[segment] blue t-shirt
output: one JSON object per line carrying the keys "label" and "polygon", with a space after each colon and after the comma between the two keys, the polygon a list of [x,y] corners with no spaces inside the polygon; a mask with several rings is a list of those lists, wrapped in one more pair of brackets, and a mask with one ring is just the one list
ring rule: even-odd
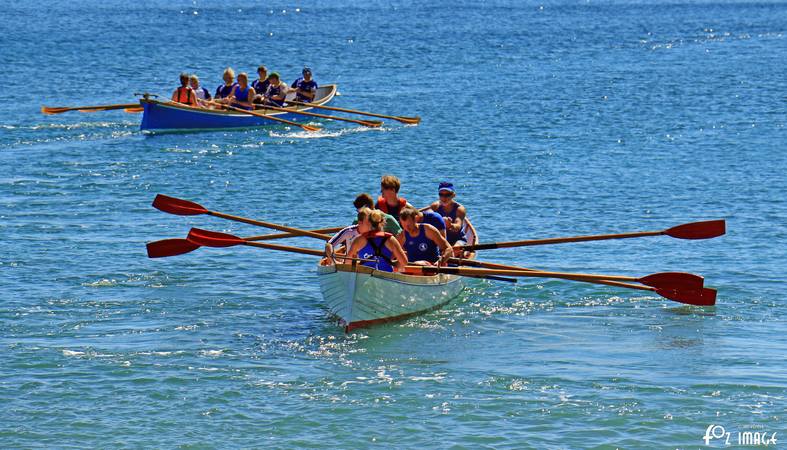
{"label": "blue t-shirt", "polygon": [[257,79],[252,83],[252,87],[254,88],[256,94],[259,95],[263,95],[265,94],[270,83],[267,78],[263,80]]}
{"label": "blue t-shirt", "polygon": [[[291,86],[293,88],[316,93],[318,86],[314,80],[306,81],[302,78],[299,78],[293,82]],[[309,102],[314,100],[301,96],[300,92],[297,92],[295,100],[301,102]]]}
{"label": "blue t-shirt", "polygon": [[440,258],[440,252],[435,243],[426,235],[425,226],[424,224],[418,224],[418,236],[411,236],[405,229],[405,240],[404,249],[407,253],[409,261],[428,261],[435,264]]}
{"label": "blue t-shirt", "polygon": [[227,98],[232,92],[237,83],[233,83],[232,85],[228,86],[224,84],[219,85],[215,93],[214,98],[217,99]]}
{"label": "blue t-shirt", "polygon": [[446,225],[443,217],[439,214],[431,210],[426,210],[428,211],[423,211],[423,218],[422,223],[430,224],[435,227],[439,231],[446,230]]}

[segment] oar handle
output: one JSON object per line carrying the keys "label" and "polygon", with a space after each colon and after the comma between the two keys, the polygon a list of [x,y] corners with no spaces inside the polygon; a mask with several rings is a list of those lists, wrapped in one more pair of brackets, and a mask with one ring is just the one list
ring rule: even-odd
{"label": "oar handle", "polygon": [[467,245],[463,246],[463,250],[480,250],[491,249],[543,245],[579,242],[616,239],[634,238],[663,235],[665,231],[652,231],[648,232],[641,232],[617,234],[580,236],[561,238],[552,238],[528,240],[501,242],[483,244]]}
{"label": "oar handle", "polygon": [[327,235],[310,231],[273,223],[246,218],[227,214],[213,211],[208,211],[207,214],[217,217],[258,226],[274,229],[295,234],[301,236],[307,236],[328,241],[331,237]]}

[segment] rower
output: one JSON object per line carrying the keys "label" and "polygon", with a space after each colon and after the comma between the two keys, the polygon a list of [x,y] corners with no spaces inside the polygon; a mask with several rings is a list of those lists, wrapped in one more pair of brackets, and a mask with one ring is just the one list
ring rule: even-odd
{"label": "rower", "polygon": [[258,79],[253,82],[252,85],[256,94],[254,98],[254,103],[258,104],[262,103],[264,94],[265,94],[270,83],[268,79],[267,70],[266,66],[260,65],[257,70],[258,75]]}
{"label": "rower", "polygon": [[393,272],[395,266],[398,272],[404,271],[408,261],[407,256],[398,241],[392,238],[391,234],[383,232],[382,228],[384,217],[381,211],[362,208],[358,213],[358,230],[361,234],[353,240],[347,256],[373,261],[364,261],[360,264],[382,271]]}
{"label": "rower", "polygon": [[423,223],[431,225],[439,231],[441,235],[445,238],[446,236],[446,225],[445,221],[442,216],[431,209],[429,206],[426,210],[417,210],[418,214],[416,218],[416,223]]}
{"label": "rower", "polygon": [[419,211],[411,207],[405,207],[400,214],[400,220],[404,230],[404,248],[411,264],[430,266],[431,265],[436,265],[440,262],[445,263],[453,254],[451,245],[436,228],[431,225],[423,223],[417,223],[417,218]]}
{"label": "rower", "polygon": [[[391,234],[401,242],[400,235],[401,237],[402,228],[396,218],[389,214],[384,213],[384,224],[383,231]],[[353,203],[353,204],[357,211],[364,207],[371,209],[375,209],[374,202],[371,195],[367,193],[362,193],[357,196]]]}
{"label": "rower", "polygon": [[202,100],[206,100],[210,101],[212,98],[208,90],[201,86],[200,85],[199,79],[196,74],[192,74],[189,78],[190,86],[194,92],[197,100],[198,104],[202,105]]}
{"label": "rower", "polygon": [[232,93],[237,83],[234,83],[235,75],[234,70],[228,67],[224,70],[223,75],[224,84],[218,86],[214,95],[215,100],[220,103],[227,103],[227,100]]}
{"label": "rower", "polygon": [[255,95],[255,90],[248,85],[248,76],[244,71],[238,75],[238,82],[233,89],[230,97],[230,101],[232,106],[248,110],[253,110],[254,108],[252,101]]}
{"label": "rower", "polygon": [[454,187],[452,183],[444,181],[440,183],[438,188],[439,200],[431,204],[431,209],[441,215],[445,221],[447,230],[446,235],[447,240],[454,248],[454,252],[461,254],[461,249],[456,248],[467,244],[467,238],[464,230],[465,224],[466,212],[465,207],[454,200],[456,195]]}
{"label": "rower", "polygon": [[281,81],[278,72],[273,72],[268,76],[269,85],[263,97],[262,104],[280,107],[284,105],[285,98],[288,92],[288,88],[286,84]]}
{"label": "rower", "polygon": [[[352,242],[360,233],[358,230],[358,220],[356,219],[353,224],[341,230],[332,237],[326,244],[326,255],[330,257],[332,254],[343,255],[350,246]],[[403,242],[402,235],[402,228],[397,220],[390,215],[384,213],[384,222],[383,231],[392,235],[401,243]],[[353,202],[357,214],[362,208],[374,209],[374,203],[370,194],[366,193],[362,193],[357,196]]]}
{"label": "rower", "polygon": [[295,101],[307,103],[313,102],[315,99],[318,86],[316,82],[312,78],[312,73],[310,68],[306,67],[302,70],[303,77],[299,78],[292,83],[291,88],[295,89],[296,94]]}
{"label": "rower", "polygon": [[174,102],[176,102],[196,107],[198,106],[196,99],[195,93],[189,86],[189,75],[186,73],[180,73],[180,80],[181,86],[179,87],[173,92],[171,100]]}
{"label": "rower", "polygon": [[376,208],[391,215],[399,221],[399,212],[406,206],[411,206],[405,198],[397,196],[401,186],[400,180],[396,176],[390,175],[386,175],[381,178],[381,196],[377,199]]}

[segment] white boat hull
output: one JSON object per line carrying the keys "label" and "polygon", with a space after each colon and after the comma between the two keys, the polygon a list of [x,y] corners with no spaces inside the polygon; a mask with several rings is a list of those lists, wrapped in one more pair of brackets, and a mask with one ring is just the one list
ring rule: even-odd
{"label": "white boat hull", "polygon": [[377,271],[364,266],[332,265],[318,267],[318,273],[322,294],[331,313],[336,316],[347,331],[380,323],[402,319],[441,307],[457,296],[464,289],[464,280],[459,276],[441,274],[436,276],[419,276]]}
{"label": "white boat hull", "polygon": [[[338,318],[347,333],[354,329],[391,321],[400,320],[441,307],[459,295],[464,289],[466,278],[454,275],[442,274],[431,276],[424,276],[378,271],[362,265],[340,264],[318,265],[318,276],[322,293],[330,313]],[[475,230],[467,220],[468,243],[476,243],[477,239]]]}

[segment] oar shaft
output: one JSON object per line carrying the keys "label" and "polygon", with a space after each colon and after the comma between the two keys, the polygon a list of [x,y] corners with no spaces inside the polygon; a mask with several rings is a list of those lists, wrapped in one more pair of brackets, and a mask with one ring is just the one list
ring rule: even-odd
{"label": "oar shaft", "polygon": [[[246,237],[245,240],[250,241],[261,241],[288,238],[302,236],[298,234],[292,233],[280,233],[276,234],[269,234]],[[334,233],[340,231],[346,227],[329,227],[331,228],[327,228],[308,230],[315,233]]]}
{"label": "oar shaft", "polygon": [[278,230],[301,236],[306,236],[324,240],[329,240],[330,236],[310,231],[273,223],[246,218],[227,214],[213,211],[208,211],[207,214],[225,219],[249,224]]}
{"label": "oar shaft", "polygon": [[555,244],[579,242],[616,239],[635,238],[663,235],[665,231],[651,231],[649,232],[640,232],[617,234],[580,236],[560,238],[552,238],[529,240],[502,242],[484,244],[468,245],[462,247],[466,250],[479,250],[529,246]]}
{"label": "oar shaft", "polygon": [[268,244],[260,242],[252,242],[246,241],[245,245],[262,248],[304,254],[323,257],[326,256],[324,251],[315,250],[298,247],[280,245],[276,244]]}
{"label": "oar shaft", "polygon": [[380,123],[351,119],[333,116],[324,114],[316,113],[305,111],[301,111],[294,109],[285,108],[268,105],[263,105],[260,109],[268,109],[278,111],[286,112],[308,116],[323,118],[334,120],[350,122],[359,124],[367,126],[379,126]]}
{"label": "oar shaft", "polygon": [[57,114],[70,111],[93,111],[110,110],[130,108],[135,107],[139,107],[139,103],[130,103],[128,104],[100,105],[70,107],[50,107],[42,106],[41,111],[46,114]]}
{"label": "oar shaft", "polygon": [[289,101],[288,103],[334,111],[351,113],[370,116],[372,117],[385,118],[407,123],[416,123],[420,122],[420,117],[407,117],[386,115],[362,111],[330,106],[313,104],[294,101]]}
{"label": "oar shaft", "polygon": [[541,271],[529,269],[524,270],[518,269],[485,269],[463,268],[441,267],[408,266],[408,270],[412,269],[415,273],[422,272],[426,274],[439,273],[443,273],[461,275],[483,275],[514,276],[569,279],[580,281],[595,281],[599,280],[612,281],[637,281],[638,279],[634,277],[625,276],[603,275]]}
{"label": "oar shaft", "polygon": [[[234,111],[243,113],[268,119],[275,121],[302,128],[308,131],[314,131],[318,130],[318,128],[300,124],[296,122],[265,114],[254,112],[256,111],[247,110],[229,105],[217,104]],[[216,104],[218,103],[212,102],[207,102],[212,104]]]}

